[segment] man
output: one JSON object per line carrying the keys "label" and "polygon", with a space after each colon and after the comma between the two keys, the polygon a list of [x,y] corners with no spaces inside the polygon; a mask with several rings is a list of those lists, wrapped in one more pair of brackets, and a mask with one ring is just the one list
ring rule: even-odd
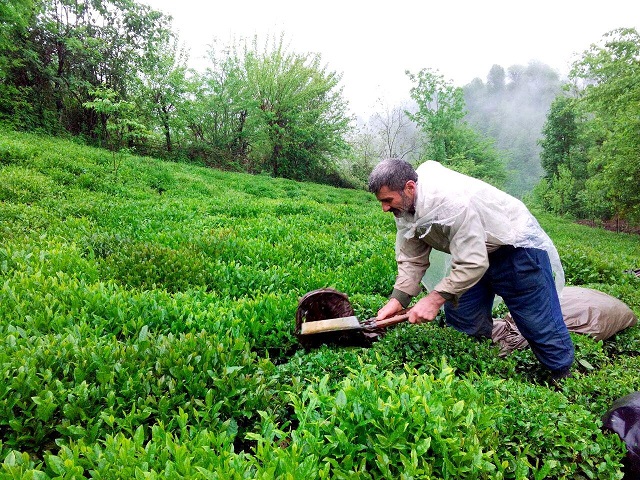
{"label": "man", "polygon": [[491,338],[493,301],[496,294],[502,297],[522,335],[527,339],[536,357],[551,373],[553,380],[569,376],[574,357],[574,347],[563,319],[558,294],[564,283],[564,276],[557,252],[551,240],[522,202],[486,183],[448,169],[436,162],[427,161],[416,170],[407,162],[396,159],[387,159],[378,164],[369,176],[369,189],[381,203],[383,211],[394,213],[397,227],[396,254],[398,273],[390,301],[378,311],[377,319],[387,318],[408,305],[421,289],[420,283],[429,264],[429,256],[432,248],[451,254],[451,269],[449,274],[411,309],[409,321],[415,323],[434,320],[443,304],[447,323],[458,330],[479,338]]}

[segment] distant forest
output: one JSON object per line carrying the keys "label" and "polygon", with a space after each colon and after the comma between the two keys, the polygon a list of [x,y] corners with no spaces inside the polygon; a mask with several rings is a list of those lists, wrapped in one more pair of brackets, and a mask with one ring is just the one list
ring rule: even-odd
{"label": "distant forest", "polygon": [[412,84],[407,105],[385,107],[363,122],[350,117],[340,83],[342,74],[330,70],[319,55],[292,51],[282,35],[278,38],[238,40],[236,44],[213,47],[205,71],[194,71],[188,67],[188,56],[172,28],[171,17],[133,0],[78,2],[71,0],[15,0],[0,3],[0,122],[10,128],[71,136],[110,150],[116,166],[119,158],[133,153],[227,169],[362,189],[370,169],[384,156],[402,157],[416,164],[432,158],[460,171],[481,178],[556,213],[594,220],[620,219],[640,223],[640,116],[640,39],[635,29],[615,29],[586,49],[565,80],[544,63],[492,67],[485,79],[478,78],[464,87],[455,87],[432,66],[408,74]]}
{"label": "distant forest", "polygon": [[468,112],[466,116],[467,121],[482,134],[495,140],[496,147],[504,153],[507,172],[506,190],[519,198],[532,191],[544,173],[540,160],[540,141],[544,124],[551,104],[556,96],[561,93],[563,83],[558,74],[551,67],[535,61],[526,66],[514,65],[506,69],[498,65],[493,65],[484,82],[478,77],[464,87],[464,96]]}

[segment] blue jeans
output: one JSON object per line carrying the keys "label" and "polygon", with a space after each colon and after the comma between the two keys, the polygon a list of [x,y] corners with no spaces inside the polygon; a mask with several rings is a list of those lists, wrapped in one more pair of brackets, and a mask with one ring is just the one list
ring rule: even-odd
{"label": "blue jeans", "polygon": [[493,299],[496,294],[502,297],[522,335],[526,338],[536,357],[545,367],[554,372],[560,372],[569,368],[574,361],[574,346],[564,322],[547,251],[536,249],[504,246],[489,255],[489,268],[480,281],[460,297],[456,307],[452,302],[447,302],[444,307],[447,324],[460,331],[479,338],[491,338],[493,321],[492,316]]}

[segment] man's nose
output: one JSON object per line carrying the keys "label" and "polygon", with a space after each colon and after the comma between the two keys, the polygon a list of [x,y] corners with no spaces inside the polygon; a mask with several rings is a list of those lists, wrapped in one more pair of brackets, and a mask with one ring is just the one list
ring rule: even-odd
{"label": "man's nose", "polygon": [[383,203],[382,206],[383,212],[389,212],[389,211],[391,207],[389,204],[387,204]]}

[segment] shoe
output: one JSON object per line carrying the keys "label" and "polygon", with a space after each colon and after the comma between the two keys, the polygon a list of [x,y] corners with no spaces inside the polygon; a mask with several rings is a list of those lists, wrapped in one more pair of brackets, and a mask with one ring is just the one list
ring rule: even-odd
{"label": "shoe", "polygon": [[564,379],[569,378],[574,378],[570,368],[560,370],[554,371],[550,371],[550,377],[549,386],[550,386],[556,389],[560,389]]}
{"label": "shoe", "polygon": [[554,382],[555,381],[561,380],[567,378],[572,378],[573,376],[570,368],[568,366],[567,368],[559,370],[553,371],[551,371],[551,378]]}

